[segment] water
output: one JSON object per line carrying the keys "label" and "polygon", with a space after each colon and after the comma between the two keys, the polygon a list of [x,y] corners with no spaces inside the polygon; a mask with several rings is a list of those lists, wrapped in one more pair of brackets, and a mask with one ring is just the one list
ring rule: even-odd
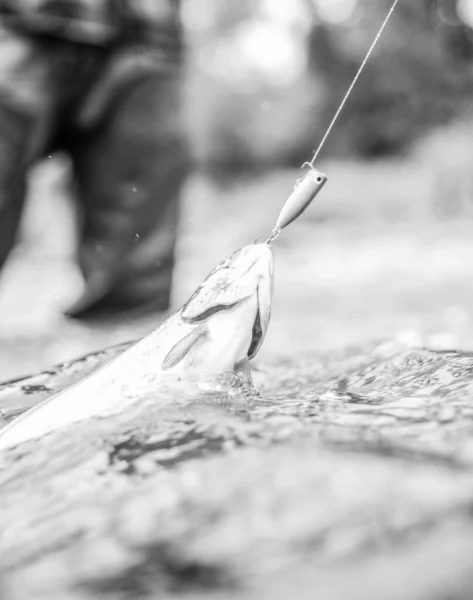
{"label": "water", "polygon": [[[223,589],[247,591],[257,580],[265,589],[264,597],[288,597],[278,589],[298,590],[298,596],[310,598],[318,588],[322,598],[382,598],[384,589],[394,590],[400,578],[409,582],[395,598],[408,600],[431,597],[432,586],[447,591],[469,588],[473,552],[471,514],[473,491],[473,404],[471,400],[473,359],[472,354],[412,349],[390,343],[331,355],[311,354],[260,364],[254,374],[260,392],[251,389],[239,378],[224,375],[213,388],[205,387],[193,395],[178,387],[147,393],[129,410],[109,418],[81,423],[0,458],[0,569],[3,584],[27,597],[73,598],[78,588],[85,599],[102,598],[155,597],[184,586],[193,598]],[[119,347],[0,388],[0,404],[6,422],[27,407],[89,372],[124,349]],[[427,590],[418,596],[413,589]]]}
{"label": "water", "polygon": [[[473,462],[473,404],[470,399],[473,388],[473,353],[439,352],[406,349],[395,344],[385,344],[374,348],[370,354],[360,354],[355,351],[323,358],[309,354],[294,360],[277,360],[262,367],[255,375],[261,391],[248,388],[246,380],[228,374],[210,384],[200,383],[197,393],[188,394],[186,389],[176,387],[148,393],[134,410],[135,430],[148,417],[153,419],[152,441],[157,436],[158,442],[151,441],[142,446],[141,453],[158,464],[172,464],[232,448],[261,443],[268,443],[299,434],[301,430],[321,438],[327,444],[359,451],[368,450],[448,461],[459,466]],[[38,402],[87,375],[128,347],[123,344],[102,352],[87,356],[34,376],[0,386],[0,427],[9,423]],[[136,440],[120,442],[120,452],[110,451],[115,456],[127,456],[131,462],[139,457]],[[128,425],[130,417],[112,418],[106,429],[111,437],[121,435],[124,418]],[[98,435],[104,436],[104,426],[101,421]]]}

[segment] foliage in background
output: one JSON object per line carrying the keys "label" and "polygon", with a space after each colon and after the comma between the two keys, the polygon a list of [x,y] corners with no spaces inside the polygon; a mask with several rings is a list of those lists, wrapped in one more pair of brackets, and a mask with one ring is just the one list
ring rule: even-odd
{"label": "foliage in background", "polygon": [[[197,159],[209,169],[237,170],[282,165],[298,165],[309,157],[329,122],[387,11],[392,0],[272,0],[246,0],[236,3],[229,0],[188,0],[184,5],[184,17],[190,47],[189,74],[187,81],[189,123]],[[324,155],[374,157],[403,152],[432,128],[464,113],[473,98],[473,48],[470,15],[465,9],[472,0],[419,0],[405,3],[401,0],[395,13],[328,143]]]}

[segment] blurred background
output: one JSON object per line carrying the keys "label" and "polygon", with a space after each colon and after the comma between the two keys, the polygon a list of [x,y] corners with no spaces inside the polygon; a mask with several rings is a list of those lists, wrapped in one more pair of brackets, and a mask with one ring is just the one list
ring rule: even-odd
{"label": "blurred background", "polygon": [[[313,348],[322,351],[389,337],[439,348],[473,348],[473,0],[401,1],[325,147],[317,165],[330,179],[319,199],[303,217],[286,230],[275,245],[276,273],[273,320],[260,358],[278,354],[294,355]],[[183,196],[173,300],[175,308],[184,301],[212,267],[234,249],[268,234],[299,173],[299,166],[312,155],[389,8],[392,0],[183,0],[181,12],[187,47],[187,61],[183,87],[186,109],[185,123],[196,164]],[[67,320],[61,312],[78,294],[82,281],[74,264],[75,233],[68,189],[69,161],[63,156],[52,156],[36,168],[29,182],[29,195],[18,244],[0,278],[0,380],[27,373],[105,346],[143,335],[159,322],[161,315],[90,322]]]}

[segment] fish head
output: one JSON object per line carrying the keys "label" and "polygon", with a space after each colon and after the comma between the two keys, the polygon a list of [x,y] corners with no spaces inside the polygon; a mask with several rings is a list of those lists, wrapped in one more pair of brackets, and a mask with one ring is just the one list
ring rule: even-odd
{"label": "fish head", "polygon": [[[181,311],[181,317],[184,322],[196,324],[202,323],[219,313],[233,308],[249,299],[254,299],[256,303],[246,303],[250,306],[257,306],[252,324],[251,339],[247,354],[250,359],[255,356],[263,343],[270,319],[273,289],[274,262],[272,249],[265,243],[255,243],[241,248],[232,254],[212,271],[183,307]],[[247,321],[242,318],[242,323]]]}

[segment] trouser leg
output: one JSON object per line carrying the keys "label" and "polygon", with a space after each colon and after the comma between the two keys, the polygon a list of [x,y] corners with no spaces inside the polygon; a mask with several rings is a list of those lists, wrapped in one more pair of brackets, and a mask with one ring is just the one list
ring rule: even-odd
{"label": "trouser leg", "polygon": [[23,36],[6,28],[0,22],[0,269],[2,268],[15,242],[24,203],[27,171],[29,167],[44,149],[50,134],[52,125],[54,86],[51,79],[50,57],[47,49],[42,43],[27,36]]}
{"label": "trouser leg", "polygon": [[168,308],[171,288],[180,194],[189,168],[179,109],[179,81],[170,73],[153,72],[116,90],[102,117],[92,127],[85,130],[77,137],[78,141],[70,151],[72,156],[76,191],[82,211],[78,260],[86,282],[85,293],[67,313],[75,316],[98,309],[128,308],[150,303],[157,309],[164,310]]}
{"label": "trouser leg", "polygon": [[15,113],[8,107],[2,106],[0,98],[0,269],[2,268],[14,245],[24,203],[25,193],[26,167],[24,160],[24,153],[27,135],[27,124],[21,116]]}

